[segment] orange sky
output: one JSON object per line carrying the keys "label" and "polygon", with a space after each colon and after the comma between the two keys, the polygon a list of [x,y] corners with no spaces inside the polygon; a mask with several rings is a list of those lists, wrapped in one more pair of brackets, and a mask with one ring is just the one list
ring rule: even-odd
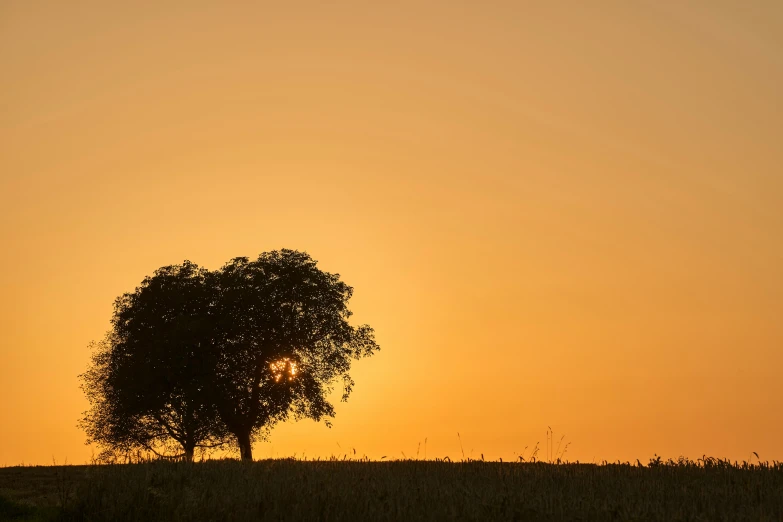
{"label": "orange sky", "polygon": [[87,406],[76,377],[88,365],[88,344],[108,329],[113,300],[160,266],[188,259],[213,269],[232,258],[284,247],[305,250],[355,288],[354,319],[374,325],[382,352],[355,365],[355,395],[339,407],[333,429],[307,421],[277,427],[269,442],[255,445],[255,457],[340,454],[352,448],[373,458],[412,456],[427,437],[427,456],[460,456],[459,431],[466,453],[507,460],[538,441],[544,448],[547,425],[572,443],[566,457],[588,461],[702,454],[744,459],[754,450],[764,459],[783,459],[783,320],[783,102],[783,2],[765,1],[594,2],[354,2],[210,3],[2,2],[0,8],[0,464],[82,462],[91,456],[75,423]]}

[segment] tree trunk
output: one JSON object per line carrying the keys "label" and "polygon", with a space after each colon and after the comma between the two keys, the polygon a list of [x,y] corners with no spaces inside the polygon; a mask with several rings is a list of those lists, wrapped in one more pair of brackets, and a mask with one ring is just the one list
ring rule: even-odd
{"label": "tree trunk", "polygon": [[185,448],[185,455],[184,457],[186,462],[193,462],[194,454],[194,446],[190,446]]}
{"label": "tree trunk", "polygon": [[253,461],[252,452],[252,447],[250,439],[250,432],[248,431],[246,432],[238,432],[235,434],[240,448],[241,461]]}

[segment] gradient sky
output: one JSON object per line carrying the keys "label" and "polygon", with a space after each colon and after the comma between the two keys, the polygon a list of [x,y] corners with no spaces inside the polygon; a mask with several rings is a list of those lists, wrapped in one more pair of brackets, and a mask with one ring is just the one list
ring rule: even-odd
{"label": "gradient sky", "polygon": [[75,422],[87,407],[77,377],[88,365],[88,343],[107,331],[114,297],[133,288],[156,268],[188,259],[214,269],[229,259],[284,247],[304,250],[355,288],[355,321],[374,325],[382,352],[355,365],[356,390],[348,403],[339,405],[333,429],[307,420],[278,427],[269,442],[256,444],[255,456],[367,454],[371,458],[413,456],[427,438],[427,457],[461,455],[458,431],[467,455],[509,459],[540,441],[543,457],[547,425],[571,444],[565,457],[582,461],[711,455],[745,460],[754,450],[764,459],[783,459],[783,98],[783,1],[420,2],[169,2],[4,2],[0,3],[0,424],[0,464],[83,462],[92,454]]}

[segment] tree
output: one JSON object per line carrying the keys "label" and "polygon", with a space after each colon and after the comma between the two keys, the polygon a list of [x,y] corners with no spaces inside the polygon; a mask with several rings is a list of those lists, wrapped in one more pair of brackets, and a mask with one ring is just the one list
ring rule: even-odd
{"label": "tree", "polygon": [[214,364],[209,360],[210,324],[203,320],[213,302],[207,280],[209,272],[186,260],[182,265],[171,265],[159,269],[133,292],[124,294],[115,301],[112,328],[104,341],[95,345],[91,367],[82,376],[84,390],[91,404],[81,424],[87,433],[89,442],[95,442],[104,448],[104,454],[142,449],[160,453],[173,444],[180,447],[184,457],[191,461],[196,447],[213,447],[224,442],[225,432],[208,394],[210,377]]}
{"label": "tree", "polygon": [[373,329],[366,325],[354,327],[347,322],[351,314],[347,305],[353,291],[338,275],[321,271],[307,253],[284,249],[263,254],[253,261],[245,257],[235,258],[213,274],[217,296],[215,307],[215,341],[218,358],[215,376],[215,405],[226,427],[236,438],[242,460],[252,460],[252,439],[292,415],[296,418],[328,419],[334,416],[334,406],[327,400],[337,379],[343,383],[343,400],[347,400],[354,383],[349,374],[352,360],[371,355],[380,348],[375,342]]}
{"label": "tree", "polygon": [[192,459],[195,448],[220,446],[233,436],[242,459],[252,460],[252,440],[264,436],[276,423],[292,417],[328,421],[336,414],[328,398],[337,380],[343,383],[343,400],[347,400],[354,384],[349,372],[352,360],[371,355],[379,349],[370,326],[352,327],[348,321],[351,315],[347,305],[353,290],[336,275],[321,271],[309,254],[288,249],[261,254],[258,259],[236,258],[212,273],[190,262],[163,267],[149,277],[134,291],[116,299],[112,327],[104,342],[97,344],[90,369],[82,375],[83,388],[92,406],[81,421],[90,442],[96,442],[110,451],[127,451],[137,448],[157,451],[172,444],[179,446],[187,459]]}

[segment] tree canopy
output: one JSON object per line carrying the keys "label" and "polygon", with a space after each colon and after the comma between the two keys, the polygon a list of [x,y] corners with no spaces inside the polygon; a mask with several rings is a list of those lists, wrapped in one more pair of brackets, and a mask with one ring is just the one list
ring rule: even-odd
{"label": "tree canopy", "polygon": [[242,459],[252,459],[252,440],[265,436],[276,423],[292,417],[327,421],[336,413],[328,398],[337,382],[343,384],[342,400],[347,400],[354,383],[349,374],[352,361],[369,356],[379,349],[370,326],[351,326],[348,305],[353,290],[336,275],[322,271],[308,254],[290,249],[263,253],[256,259],[237,257],[213,272],[189,262],[159,268],[136,289],[117,298],[109,332],[103,342],[95,343],[91,367],[82,375],[83,387],[91,405],[81,422],[89,439],[109,452],[143,449],[160,452],[174,445],[189,459],[197,447],[213,447],[228,443],[238,448]]}

